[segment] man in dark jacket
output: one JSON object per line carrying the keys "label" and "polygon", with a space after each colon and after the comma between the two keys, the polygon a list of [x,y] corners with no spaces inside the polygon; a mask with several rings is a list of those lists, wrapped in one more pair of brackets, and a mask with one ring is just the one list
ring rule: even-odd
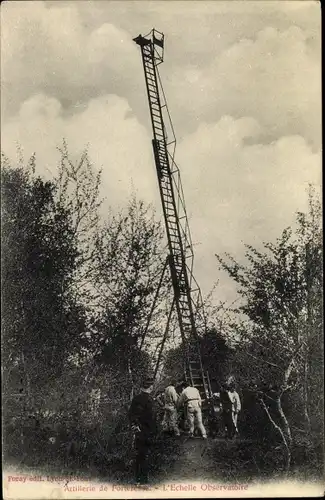
{"label": "man in dark jacket", "polygon": [[131,426],[135,433],[135,447],[136,451],[135,470],[136,482],[142,484],[148,483],[148,477],[149,455],[151,449],[154,442],[157,431],[157,425],[153,399],[151,395],[153,382],[151,379],[146,379],[142,385],[140,393],[133,397],[129,411],[129,418]]}

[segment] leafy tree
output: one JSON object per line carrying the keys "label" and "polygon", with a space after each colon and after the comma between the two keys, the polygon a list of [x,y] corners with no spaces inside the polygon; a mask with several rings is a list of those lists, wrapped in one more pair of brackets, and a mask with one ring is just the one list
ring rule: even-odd
{"label": "leafy tree", "polygon": [[[18,435],[17,456],[28,447],[26,436],[31,436],[29,423],[24,431],[24,416],[32,415],[41,426],[49,426],[66,441],[70,439],[87,441],[86,436],[90,427],[95,430],[98,417],[106,422],[105,431],[97,432],[97,440],[104,432],[111,433],[115,426],[114,421],[125,408],[133,389],[144,375],[152,370],[153,350],[164,328],[163,320],[168,302],[167,284],[163,282],[160,297],[152,311],[152,306],[164,264],[163,231],[150,208],[133,198],[124,210],[115,215],[112,210],[102,224],[99,198],[100,174],[96,174],[85,150],[80,159],[72,160],[64,142],[57,178],[47,182],[35,174],[36,166],[34,157],[25,166],[22,159],[19,167],[13,167],[4,157],[2,173],[2,290],[3,294],[2,311],[4,370],[4,386],[8,411],[7,416],[16,418],[13,429]],[[44,441],[44,453],[49,445]]]}
{"label": "leafy tree", "polygon": [[161,226],[149,212],[150,208],[133,198],[126,209],[116,215],[112,215],[105,225],[103,231],[96,241],[97,255],[94,265],[96,279],[94,284],[97,294],[97,311],[94,311],[92,334],[89,338],[89,346],[95,346],[95,361],[98,369],[102,364],[116,367],[128,374],[128,385],[131,391],[135,381],[134,377],[137,371],[139,376],[149,369],[149,357],[142,349],[151,349],[150,343],[161,335],[161,327],[159,321],[163,313],[166,287],[162,285],[162,293],[149,325],[148,319],[164,263],[163,246],[162,241],[163,235]]}
{"label": "leafy tree", "polygon": [[66,141],[63,141],[62,147],[59,148],[60,158],[57,177],[54,181],[56,188],[56,197],[60,205],[71,214],[71,223],[75,245],[79,249],[76,257],[74,277],[74,292],[86,307],[89,303],[94,306],[94,290],[93,283],[95,279],[94,270],[94,264],[96,257],[96,247],[95,243],[101,231],[100,211],[103,201],[100,197],[101,170],[97,171],[92,164],[86,148],[78,158],[72,159]]}
{"label": "leafy tree", "polygon": [[236,351],[241,354],[242,360],[238,359],[238,371],[245,382],[259,388],[261,397],[260,401],[272,424],[280,434],[287,451],[287,468],[290,463],[292,434],[288,420],[283,410],[282,397],[286,392],[304,392],[304,410],[307,428],[310,427],[308,410],[312,384],[307,370],[311,363],[312,344],[316,342],[319,348],[321,322],[322,276],[322,247],[321,243],[320,204],[310,192],[309,205],[309,214],[297,214],[297,229],[295,235],[292,229],[286,229],[275,243],[265,243],[263,252],[246,244],[246,256],[248,264],[240,264],[228,254],[225,258],[217,255],[221,268],[227,271],[237,284],[243,303],[237,310],[238,316],[236,330],[240,340],[240,348]]}
{"label": "leafy tree", "polygon": [[57,188],[53,182],[43,180],[32,173],[35,159],[31,158],[29,171],[20,167],[12,167],[4,157],[1,175],[2,194],[2,319],[5,391],[8,395],[22,391],[27,398],[28,406],[38,406],[49,381],[59,377],[68,361],[68,355],[77,348],[78,336],[85,326],[84,308],[75,300],[71,288],[78,251],[75,242],[71,214],[56,198]]}

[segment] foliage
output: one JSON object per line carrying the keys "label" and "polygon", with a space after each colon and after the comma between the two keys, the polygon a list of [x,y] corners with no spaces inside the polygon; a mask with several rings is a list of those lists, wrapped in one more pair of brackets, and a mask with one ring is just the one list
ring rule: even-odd
{"label": "foliage", "polygon": [[85,341],[87,348],[93,352],[93,359],[97,366],[96,372],[105,370],[106,366],[115,367],[128,373],[129,377],[126,382],[130,391],[151,368],[149,354],[145,352],[143,340],[146,336],[146,342],[154,342],[161,333],[160,319],[163,313],[163,305],[166,293],[166,286],[162,287],[159,300],[148,327],[147,322],[163,267],[162,232],[160,224],[156,222],[150,208],[133,198],[124,210],[108,218],[102,230],[96,237],[96,256],[93,261],[95,298],[96,308],[92,308],[91,333]]}
{"label": "foliage", "polygon": [[24,373],[24,386],[32,390],[32,386],[46,385],[52,377],[58,377],[67,361],[67,351],[71,352],[76,345],[78,332],[84,328],[83,310],[74,299],[70,289],[73,277],[78,250],[75,244],[70,213],[55,199],[56,187],[52,181],[45,181],[19,168],[12,169],[4,162],[2,173],[2,305],[3,350],[6,372]]}
{"label": "foliage", "polygon": [[[73,161],[64,142],[57,177],[49,182],[36,175],[36,160],[33,156],[27,165],[12,166],[4,156],[1,176],[2,192],[2,277],[3,386],[6,409],[4,426],[6,455],[26,461],[34,456],[56,458],[66,465],[72,456],[85,465],[91,455],[94,466],[110,459],[115,445],[124,448],[126,462],[132,441],[125,419],[129,400],[142,378],[153,370],[170,306],[171,292],[167,274],[162,282],[159,297],[153,308],[156,291],[164,268],[166,251],[163,241],[163,230],[151,207],[133,197],[119,213],[110,210],[102,223],[103,212],[100,197],[100,172],[96,173],[85,150],[79,159]],[[213,390],[217,392],[220,383],[232,373],[242,387],[245,418],[253,423],[253,434],[262,426],[261,436],[268,435],[268,446],[276,448],[279,438],[287,452],[287,467],[295,455],[292,438],[297,446],[295,427],[300,427],[310,442],[319,443],[322,434],[323,398],[320,388],[322,384],[322,246],[319,203],[311,193],[308,214],[297,214],[297,230],[287,229],[275,243],[265,243],[262,251],[246,245],[247,265],[240,265],[231,256],[218,258],[221,265],[237,283],[243,304],[232,313],[220,307],[215,318],[208,307],[208,329],[200,339],[203,358],[210,375]],[[170,378],[182,379],[183,375],[183,352],[180,346],[167,350],[160,383]],[[262,455],[269,457],[270,449],[264,448]],[[259,407],[258,421],[251,419]],[[274,463],[278,463],[278,455],[273,453]],[[170,325],[175,328],[175,317]]]}
{"label": "foliage", "polygon": [[[297,228],[295,232],[289,228],[285,230],[275,243],[264,243],[264,250],[257,250],[250,245],[246,245],[247,264],[239,264],[230,254],[225,257],[217,256],[222,268],[227,271],[237,284],[243,303],[236,311],[237,319],[233,320],[239,340],[236,351],[237,377],[246,387],[255,388],[260,395],[260,402],[274,428],[278,430],[284,443],[288,448],[288,461],[290,461],[291,429],[282,407],[282,395],[289,390],[289,400],[298,397],[300,408],[292,418],[295,423],[301,424],[301,415],[304,415],[304,423],[307,432],[311,431],[310,413],[316,407],[315,395],[322,385],[319,373],[321,356],[316,354],[315,345],[321,353],[322,293],[322,256],[321,215],[320,204],[310,190],[308,214],[297,213]],[[311,377],[311,367],[317,355],[318,360],[317,367]]]}
{"label": "foliage", "polygon": [[[209,373],[211,385],[214,392],[220,390],[220,386],[232,371],[232,363],[234,352],[232,348],[228,346],[227,342],[223,334],[214,327],[209,327],[202,337],[200,337],[200,345],[202,358],[205,368]],[[162,374],[162,379],[170,379],[181,380],[184,376],[184,354],[181,346],[169,350],[164,364],[164,368]]]}
{"label": "foliage", "polygon": [[[100,173],[96,174],[85,150],[79,159],[73,161],[64,142],[57,177],[49,182],[36,175],[36,161],[34,156],[27,165],[14,166],[3,156],[2,181],[2,262],[4,386],[6,409],[5,432],[9,437],[5,444],[7,452],[21,457],[28,444],[32,421],[42,435],[44,452],[51,448],[49,438],[54,434],[62,445],[77,441],[88,442],[88,433],[92,431],[103,444],[114,431],[117,417],[125,414],[132,391],[152,368],[150,344],[141,342],[145,333],[153,344],[159,336],[162,326],[161,317],[165,314],[166,286],[163,282],[161,297],[156,306],[149,326],[147,320],[164,262],[163,258],[162,229],[155,219],[152,209],[133,198],[120,213],[109,212],[103,225],[100,221],[101,202],[99,198]],[[98,420],[105,423],[100,429],[97,425]]]}

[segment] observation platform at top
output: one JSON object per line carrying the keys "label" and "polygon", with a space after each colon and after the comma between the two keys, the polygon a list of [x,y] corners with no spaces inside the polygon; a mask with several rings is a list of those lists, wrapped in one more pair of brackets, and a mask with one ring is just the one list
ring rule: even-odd
{"label": "observation platform at top", "polygon": [[163,63],[164,41],[165,37],[163,33],[153,28],[148,34],[144,36],[140,34],[132,40],[136,43],[141,47],[150,46],[154,49],[156,60]]}

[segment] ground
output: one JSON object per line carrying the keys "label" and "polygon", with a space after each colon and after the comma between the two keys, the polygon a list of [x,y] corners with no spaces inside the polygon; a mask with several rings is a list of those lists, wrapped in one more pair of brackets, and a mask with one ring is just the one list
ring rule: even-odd
{"label": "ground", "polygon": [[[189,438],[184,435],[179,438],[168,436],[161,437],[152,451],[150,463],[152,464],[150,477],[153,484],[165,482],[186,482],[196,480],[204,481],[221,480],[235,480],[238,466],[239,451],[243,446],[243,441],[227,441],[221,438],[204,440],[200,438]],[[32,473],[60,476],[78,475],[87,480],[93,479],[116,483],[133,483],[133,461],[134,455],[130,447],[121,452],[121,447],[106,449],[100,448],[95,461],[93,456],[81,462],[76,457],[67,461],[65,465],[56,461],[54,456],[33,464],[27,458],[21,465],[23,469],[27,468]]]}
{"label": "ground", "polygon": [[183,439],[178,453],[170,468],[165,475],[165,480],[174,481],[184,481],[184,482],[195,479],[207,480],[216,479],[216,469],[211,459],[211,451],[215,444],[213,441],[196,438],[198,439]]}
{"label": "ground", "polygon": [[[239,438],[232,440],[227,440],[221,437],[207,439],[197,438],[189,438],[183,435],[179,438],[170,436],[161,436],[152,451],[151,459],[150,484],[155,485],[162,483],[186,483],[197,481],[209,483],[216,482],[239,484],[247,484],[257,479],[261,480],[269,478],[275,480],[283,478],[284,455],[282,447],[268,441],[264,443],[258,440]],[[127,439],[120,442],[105,445],[97,440],[92,442],[92,448],[87,450],[76,449],[73,456],[65,457],[58,455],[57,451],[52,454],[47,453],[40,456],[35,461],[35,454],[28,454],[20,457],[15,469],[32,474],[48,475],[65,477],[77,476],[87,481],[93,480],[116,484],[130,484],[134,483],[133,464],[134,454],[130,433],[127,433]],[[311,479],[315,474],[315,481],[321,472],[317,472],[317,463],[323,463],[320,459],[316,460],[311,456],[303,455],[299,452],[300,461],[293,459],[290,475],[292,479]]]}
{"label": "ground", "polygon": [[[218,480],[236,482],[252,478],[258,471],[252,459],[252,450],[255,445],[252,441],[240,439],[229,441],[219,438],[203,440],[202,438],[189,438],[182,435],[180,438],[172,437],[166,437],[152,452],[154,458],[152,462],[151,479],[153,483],[164,482],[212,481]],[[126,464],[121,461],[119,467],[116,461],[111,463],[111,467],[107,468],[106,474],[114,476],[114,481],[132,483],[132,464],[131,460]]]}

